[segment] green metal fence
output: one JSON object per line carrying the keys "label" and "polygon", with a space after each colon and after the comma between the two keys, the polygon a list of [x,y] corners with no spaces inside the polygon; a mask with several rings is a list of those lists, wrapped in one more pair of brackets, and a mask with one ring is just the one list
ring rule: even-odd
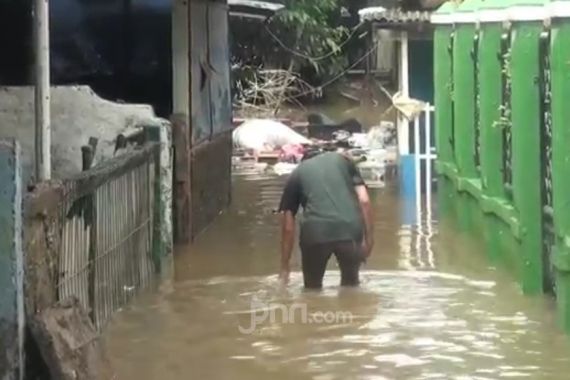
{"label": "green metal fence", "polygon": [[512,269],[526,294],[551,293],[557,298],[560,322],[570,332],[570,106],[570,1],[518,0],[467,0],[459,5],[449,3],[436,12],[433,22],[437,24],[434,37],[435,61],[436,122],[441,214],[459,220],[458,227],[484,237],[489,258]]}

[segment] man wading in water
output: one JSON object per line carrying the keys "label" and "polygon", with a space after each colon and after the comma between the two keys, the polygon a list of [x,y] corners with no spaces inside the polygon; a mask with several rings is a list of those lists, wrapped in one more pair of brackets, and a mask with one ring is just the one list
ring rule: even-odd
{"label": "man wading in water", "polygon": [[288,282],[290,271],[290,262],[295,236],[295,218],[300,205],[303,207],[303,212],[300,235],[300,245],[302,256],[302,265],[305,288],[321,289],[327,263],[333,252],[341,269],[341,286],[357,286],[359,282],[359,270],[361,265],[370,255],[373,245],[373,224],[370,200],[365,184],[356,166],[350,159],[339,153],[328,152],[320,154],[316,153],[308,153],[298,167],[294,170],[286,184],[282,197],[279,210],[282,214],[281,278],[284,282]]}

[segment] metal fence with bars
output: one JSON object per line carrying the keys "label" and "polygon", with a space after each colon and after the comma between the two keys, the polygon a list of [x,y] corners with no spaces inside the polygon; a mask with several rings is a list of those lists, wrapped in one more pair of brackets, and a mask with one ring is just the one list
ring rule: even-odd
{"label": "metal fence with bars", "polygon": [[65,180],[63,184],[64,194],[62,202],[58,205],[57,230],[60,235],[54,241],[58,242],[56,263],[58,275],[56,279],[57,297],[60,301],[74,296],[88,312],[97,328],[102,328],[115,311],[129,302],[136,293],[150,284],[160,263],[160,183],[160,143],[147,142],[137,148]]}
{"label": "metal fence with bars", "polygon": [[434,120],[434,113],[435,109],[431,104],[427,103],[423,111],[414,119],[413,126],[413,137],[414,144],[413,148],[415,164],[415,179],[416,209],[418,213],[424,209],[431,213],[433,178],[433,169],[434,163],[437,158],[435,143],[434,128],[432,128]]}

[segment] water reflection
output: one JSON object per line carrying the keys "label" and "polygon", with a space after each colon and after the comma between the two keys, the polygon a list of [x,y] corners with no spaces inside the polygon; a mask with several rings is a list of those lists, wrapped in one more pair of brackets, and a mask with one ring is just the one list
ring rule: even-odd
{"label": "water reflection", "polygon": [[[118,316],[108,331],[107,343],[121,379],[253,379],[270,377],[274,379],[503,379],[567,379],[570,368],[570,350],[565,338],[556,328],[546,300],[524,298],[509,276],[489,268],[476,243],[433,221],[428,210],[411,224],[402,213],[403,205],[393,189],[385,188],[373,196],[378,221],[375,227],[377,247],[362,273],[362,286],[358,289],[338,288],[339,274],[331,261],[323,292],[303,292],[300,271],[293,273],[290,286],[283,288],[277,280],[279,227],[277,218],[273,213],[280,195],[283,180],[276,177],[257,179],[236,178],[233,206],[195,245],[178,254],[175,279],[157,294],[145,295],[133,306]],[[256,321],[254,330],[246,334],[239,327],[251,327],[252,319]],[[295,266],[299,269],[298,251]],[[295,316],[286,321],[284,315]]]}

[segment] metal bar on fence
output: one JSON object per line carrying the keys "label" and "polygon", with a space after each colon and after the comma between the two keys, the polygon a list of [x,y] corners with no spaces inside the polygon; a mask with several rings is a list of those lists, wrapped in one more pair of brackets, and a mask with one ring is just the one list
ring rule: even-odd
{"label": "metal bar on fence", "polygon": [[425,155],[428,157],[425,161],[425,170],[426,174],[425,179],[426,203],[426,209],[429,209],[431,206],[431,192],[432,188],[431,157],[430,159],[431,151],[431,107],[428,105],[424,111],[425,115],[425,129],[424,133],[425,151]]}
{"label": "metal bar on fence", "polygon": [[418,116],[414,121],[414,148],[415,170],[415,190],[416,198],[415,196],[416,205],[416,209],[418,213],[421,211],[421,162],[420,139],[420,119]]}
{"label": "metal bar on fence", "polygon": [[[432,113],[436,110],[428,103],[422,112],[414,121],[414,151],[415,173],[415,181],[416,203],[418,221],[421,217],[421,213],[424,202],[427,213],[427,217],[431,219],[432,185],[432,168],[433,162],[437,157],[432,146]],[[423,199],[422,183],[425,193],[425,202]],[[423,136],[420,130],[423,129]]]}
{"label": "metal bar on fence", "polygon": [[96,300],[96,273],[95,260],[97,253],[98,238],[97,233],[97,195],[95,191],[93,194],[89,195],[86,207],[91,212],[91,220],[89,232],[89,242],[88,261],[89,265],[88,274],[88,289],[89,309],[90,315],[93,321],[97,321],[96,314],[97,307]]}
{"label": "metal bar on fence", "polygon": [[155,271],[153,258],[161,258],[160,230],[160,145],[156,143],[145,143],[141,149],[134,150],[92,168],[93,145],[82,147],[84,172],[66,180],[67,193],[61,206],[62,229],[59,270],[62,276],[57,285],[59,299],[76,296],[87,309],[95,325],[101,329],[116,310],[129,302],[136,293],[149,284],[149,280]]}

